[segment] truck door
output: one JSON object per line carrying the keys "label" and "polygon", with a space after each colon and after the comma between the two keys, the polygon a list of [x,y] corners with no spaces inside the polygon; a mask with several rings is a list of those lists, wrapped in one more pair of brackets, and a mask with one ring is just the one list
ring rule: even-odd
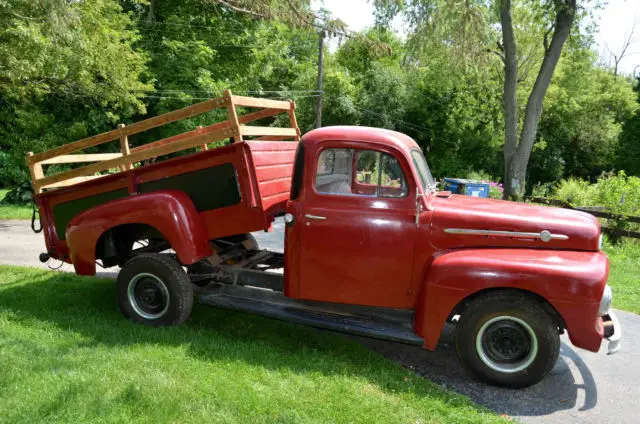
{"label": "truck door", "polygon": [[308,186],[297,225],[301,225],[299,245],[299,294],[302,299],[353,304],[402,308],[413,307],[412,276],[414,244],[416,235],[415,214],[416,189],[409,166],[403,156],[390,151],[357,148],[325,148],[316,155],[314,166],[307,167],[313,172],[312,188]]}

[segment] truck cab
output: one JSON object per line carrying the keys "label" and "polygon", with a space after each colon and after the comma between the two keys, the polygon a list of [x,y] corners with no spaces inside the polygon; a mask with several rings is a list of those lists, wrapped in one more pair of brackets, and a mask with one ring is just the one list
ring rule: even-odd
{"label": "truck cab", "polygon": [[[287,206],[285,295],[303,299],[396,308],[410,308],[414,306],[418,290],[414,273],[414,257],[419,226],[416,219],[417,206],[421,208],[420,220],[429,221],[429,211],[417,201],[427,189],[432,189],[434,183],[420,149],[409,137],[390,131],[357,127],[332,127],[311,132],[304,137],[298,149],[294,169],[291,198]],[[431,255],[431,251],[422,251],[422,255]]]}

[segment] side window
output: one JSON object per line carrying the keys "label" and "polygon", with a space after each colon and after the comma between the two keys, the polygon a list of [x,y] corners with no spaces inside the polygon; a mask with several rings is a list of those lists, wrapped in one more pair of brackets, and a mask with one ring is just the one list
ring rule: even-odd
{"label": "side window", "polygon": [[319,193],[336,194],[351,194],[351,176],[352,162],[354,153],[354,149],[326,149],[321,152],[318,161],[316,171],[316,179],[315,183],[316,189]]}
{"label": "side window", "polygon": [[408,193],[408,189],[400,163],[395,157],[387,154],[381,154],[381,173],[379,183],[379,197],[405,197]]}
{"label": "side window", "polygon": [[408,193],[408,189],[402,169],[397,159],[388,154],[370,150],[338,149],[325,149],[321,153],[317,162],[315,188],[319,193],[332,194],[354,195],[374,197],[405,197]]}

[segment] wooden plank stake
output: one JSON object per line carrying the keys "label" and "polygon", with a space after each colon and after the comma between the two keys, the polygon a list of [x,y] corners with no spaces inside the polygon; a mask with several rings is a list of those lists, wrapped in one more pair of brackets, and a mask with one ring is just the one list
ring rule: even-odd
{"label": "wooden plank stake", "polygon": [[[76,177],[90,175],[112,168],[118,167],[126,163],[134,163],[183,150],[197,147],[205,143],[210,143],[233,136],[232,130],[225,129],[200,135],[193,134],[193,132],[187,133],[190,137],[184,137],[184,134],[180,134],[161,141],[166,141],[157,148],[132,153],[127,159],[123,157],[96,163],[62,173],[46,177],[40,181],[40,186],[45,187],[49,185]],[[178,137],[180,141],[173,142]]]}
{"label": "wooden plank stake", "polygon": [[[202,132],[203,126],[197,126],[196,131],[196,132],[198,135],[202,134]],[[201,151],[205,151],[208,150],[208,146],[205,142],[201,147]]]}
{"label": "wooden plank stake", "polygon": [[297,119],[295,113],[296,105],[294,101],[293,100],[289,100],[290,106],[288,113],[291,127],[295,129],[297,134],[295,138],[294,137],[294,141],[300,141],[300,139],[301,133],[297,123]]}
{"label": "wooden plank stake", "polygon": [[[118,129],[120,129],[120,143],[121,151],[123,158],[127,158],[130,154],[130,150],[127,135],[124,129],[126,125],[122,123],[118,125]],[[133,169],[131,163],[127,160],[123,167],[124,169],[120,168],[124,171]]]}
{"label": "wooden plank stake", "polygon": [[32,181],[32,185],[34,192],[38,194],[42,192],[41,187],[39,180],[44,179],[44,174],[42,166],[40,163],[31,163],[30,158],[35,154],[32,152],[28,152],[27,155],[26,162],[28,166],[31,175]]}
{"label": "wooden plank stake", "polygon": [[228,113],[229,117],[229,121],[231,125],[231,128],[234,132],[234,137],[233,135],[234,142],[242,142],[242,135],[240,131],[240,125],[233,98],[231,90],[225,90],[223,96],[227,105]]}
{"label": "wooden plank stake", "polygon": [[290,137],[292,138],[297,136],[297,132],[295,128],[269,127],[245,126],[244,125],[240,127],[240,131],[242,135],[251,136],[271,136]]}

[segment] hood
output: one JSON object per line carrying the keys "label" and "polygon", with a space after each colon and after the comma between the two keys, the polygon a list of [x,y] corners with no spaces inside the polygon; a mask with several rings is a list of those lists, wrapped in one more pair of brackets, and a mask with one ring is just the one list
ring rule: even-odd
{"label": "hood", "polygon": [[432,212],[431,227],[431,243],[438,249],[469,247],[528,247],[548,249],[578,250],[595,251],[599,250],[600,225],[598,220],[592,215],[579,211],[500,200],[479,198],[460,195],[447,196],[442,194],[429,197],[430,208]]}

